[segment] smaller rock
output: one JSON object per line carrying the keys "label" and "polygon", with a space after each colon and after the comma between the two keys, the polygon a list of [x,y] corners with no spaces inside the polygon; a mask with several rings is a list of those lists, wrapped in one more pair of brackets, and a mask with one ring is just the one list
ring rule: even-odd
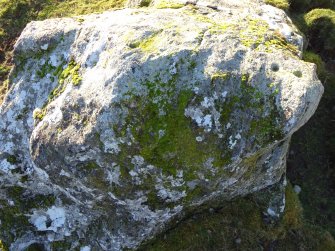
{"label": "smaller rock", "polygon": [[235,243],[239,245],[240,243],[241,245],[241,240],[242,239],[239,238],[235,239]]}
{"label": "smaller rock", "polygon": [[45,44],[40,47],[42,50],[47,50],[49,46],[49,44]]}
{"label": "smaller rock", "polygon": [[83,246],[85,247],[81,247],[80,250],[81,251],[89,251],[92,249],[88,246]]}
{"label": "smaller rock", "polygon": [[302,190],[300,186],[298,185],[294,185],[293,189],[296,194],[300,194],[301,190]]}

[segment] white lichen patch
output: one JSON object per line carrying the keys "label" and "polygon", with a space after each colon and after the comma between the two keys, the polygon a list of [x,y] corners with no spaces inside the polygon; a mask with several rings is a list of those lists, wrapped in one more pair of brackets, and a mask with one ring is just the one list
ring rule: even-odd
{"label": "white lichen patch", "polygon": [[66,219],[65,212],[64,208],[61,208],[53,206],[46,211],[47,212],[39,211],[35,211],[31,217],[30,222],[36,227],[38,231],[44,231],[48,230],[52,231],[57,232],[58,229],[63,227]]}
{"label": "white lichen patch", "polygon": [[11,169],[12,170],[16,168],[16,166],[10,163],[5,159],[1,161],[0,164],[0,170],[5,173],[9,173]]}

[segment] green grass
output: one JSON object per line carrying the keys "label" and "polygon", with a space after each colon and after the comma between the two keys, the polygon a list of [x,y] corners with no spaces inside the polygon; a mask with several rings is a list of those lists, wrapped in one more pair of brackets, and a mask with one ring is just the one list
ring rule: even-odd
{"label": "green grass", "polygon": [[291,4],[290,10],[293,12],[307,12],[315,8],[327,8],[334,9],[335,7],[335,1],[331,0],[290,0],[290,6]]}
{"label": "green grass", "polygon": [[333,57],[335,56],[335,11],[328,9],[314,9],[303,16],[307,26],[307,36],[309,40],[309,44],[313,51],[320,53],[321,55]]}
{"label": "green grass", "polygon": [[52,17],[63,17],[79,15],[102,12],[110,9],[119,8],[123,7],[126,1],[127,0],[100,0],[96,1],[86,0],[72,0],[68,1],[50,0],[48,5],[39,12],[38,17],[40,19],[44,19]]}
{"label": "green grass", "polygon": [[297,195],[294,192],[290,184],[286,190],[286,207],[284,215],[280,222],[273,224],[265,224],[262,215],[262,211],[259,202],[258,196],[262,196],[262,191],[251,196],[240,198],[230,202],[223,203],[224,207],[208,212],[194,215],[164,234],[143,246],[140,250],[159,251],[200,250],[288,250],[334,250],[335,246],[335,242],[329,233],[317,227],[312,226],[304,222],[302,213],[303,211]]}
{"label": "green grass", "polygon": [[271,5],[272,5],[278,8],[282,9],[286,11],[289,9],[290,5],[290,4],[288,0],[265,0],[265,3]]}
{"label": "green grass", "polygon": [[311,51],[305,51],[303,55],[303,60],[309,62],[313,63],[315,64],[317,68],[317,72],[318,76],[322,79],[326,79],[325,78],[327,74],[326,69],[326,65],[325,63],[319,55]]}

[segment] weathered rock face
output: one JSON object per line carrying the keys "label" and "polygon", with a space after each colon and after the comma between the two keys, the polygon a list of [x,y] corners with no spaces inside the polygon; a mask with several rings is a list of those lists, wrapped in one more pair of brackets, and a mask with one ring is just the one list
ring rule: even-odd
{"label": "weathered rock face", "polygon": [[216,9],[189,5],[178,9],[127,9],[75,18],[54,19],[41,22],[32,22],[25,29],[16,44],[14,54],[16,65],[11,74],[12,87],[0,109],[0,133],[1,239],[9,244],[11,250],[22,250],[35,242],[47,249],[57,248],[68,250],[78,247],[96,250],[117,250],[136,247],[194,209],[253,192],[278,182],[285,172],[285,162],[289,139],[293,132],[306,122],[315,110],[323,91],[322,84],[316,79],[315,66],[300,60],[302,38],[282,11],[272,7],[249,2],[248,7],[244,4],[231,6],[222,4]]}

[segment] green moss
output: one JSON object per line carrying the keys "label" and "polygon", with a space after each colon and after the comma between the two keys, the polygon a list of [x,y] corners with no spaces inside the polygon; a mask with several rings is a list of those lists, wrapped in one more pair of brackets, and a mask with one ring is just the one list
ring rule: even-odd
{"label": "green moss", "polygon": [[6,248],[3,242],[2,241],[1,239],[0,241],[0,250],[3,251],[8,251],[8,250],[7,246]]}
{"label": "green moss", "polygon": [[29,245],[25,250],[26,251],[44,251],[45,249],[44,245],[39,243],[33,243]]}
{"label": "green moss", "polygon": [[124,7],[126,0],[100,0],[96,1],[74,0],[69,0],[67,1],[50,1],[38,14],[39,19],[44,19],[52,17],[56,17],[73,16],[82,15],[92,13],[99,13],[111,9],[120,8]]}
{"label": "green moss", "polygon": [[241,42],[244,46],[249,47],[257,48],[259,45],[265,42],[265,36],[268,32],[269,28],[267,23],[263,20],[257,19],[249,19],[246,23],[246,27],[242,27],[240,32],[240,36]]}
{"label": "green moss", "polygon": [[141,49],[142,51],[147,53],[156,51],[157,49],[157,44],[159,43],[159,39],[161,39],[160,34],[161,36],[162,30],[160,30],[153,33],[148,37],[141,41],[134,42],[132,45],[135,49],[137,47]]}
{"label": "green moss", "polygon": [[285,192],[285,200],[286,206],[285,213],[283,218],[283,222],[286,228],[289,229],[295,229],[301,227],[303,224],[303,209],[299,200],[298,196],[295,192],[291,184],[288,184],[287,188]]}
{"label": "green moss", "polygon": [[245,99],[244,103],[247,104],[247,107],[254,109],[254,117],[250,124],[249,136],[255,135],[255,140],[258,144],[263,145],[279,140],[283,138],[283,132],[281,126],[281,122],[283,118],[283,112],[277,107],[276,102],[276,97],[278,93],[278,89],[274,88],[273,84],[269,85],[272,92],[269,96],[265,97],[264,94],[259,91],[254,87],[242,82],[242,88],[243,96]]}
{"label": "green moss", "polygon": [[218,208],[210,212],[206,211],[199,214],[194,215],[183,221],[174,228],[159,236],[154,240],[141,247],[140,250],[159,251],[172,250],[265,250],[271,246],[275,250],[297,250],[306,246],[311,248],[307,250],[334,250],[334,239],[326,232],[318,228],[311,226],[303,221],[302,216],[301,206],[299,201],[291,186],[286,188],[286,198],[287,202],[283,218],[277,224],[271,225],[265,224],[262,217],[264,208],[259,203],[259,197],[262,197],[264,192],[260,191],[254,195],[225,202],[222,208]]}
{"label": "green moss", "polygon": [[228,79],[230,75],[230,73],[224,72],[218,72],[216,73],[211,76],[211,81],[213,85],[216,80],[220,80],[224,81]]}
{"label": "green moss", "polygon": [[311,46],[314,51],[324,53],[322,54],[334,55],[335,51],[335,11],[328,9],[314,9],[304,15],[304,19],[306,23],[307,27],[307,35],[310,41]]}
{"label": "green moss", "polygon": [[22,187],[18,186],[14,186],[8,187],[6,189],[9,200],[13,201],[13,205],[8,205],[8,200],[0,200],[0,220],[1,222],[0,235],[5,246],[10,245],[15,240],[26,233],[31,227],[31,226],[28,220],[29,214],[31,214],[31,210],[36,208],[41,209],[45,209],[51,207],[55,202],[56,198],[52,195],[37,194],[33,194],[28,190]]}
{"label": "green moss", "polygon": [[[200,13],[196,10],[194,9],[193,11],[189,11],[189,10],[184,13],[186,13],[192,17],[197,21],[200,22],[207,23],[210,25],[209,30],[211,34],[218,34],[226,32],[228,29],[232,27],[231,24],[224,22],[218,22]],[[203,35],[203,33],[200,34]]]}
{"label": "green moss", "polygon": [[265,40],[264,46],[266,47],[266,51],[268,52],[272,52],[276,50],[277,49],[281,49],[285,51],[291,52],[292,54],[297,56],[300,52],[297,46],[287,42],[285,38],[280,34],[276,32],[274,33],[273,33],[270,39],[266,41]]}
{"label": "green moss", "polygon": [[270,110],[269,114],[265,115],[261,115],[252,120],[250,126],[250,131],[251,135],[255,135],[255,138],[256,142],[262,145],[266,144],[282,139],[284,135],[282,129],[280,125],[280,122],[282,118],[282,115],[279,109],[278,110],[275,103],[275,99],[273,96],[273,105],[269,108]]}
{"label": "green moss", "polygon": [[50,64],[48,63],[50,62],[48,62],[44,64],[36,73],[39,78],[44,78],[47,74],[52,72],[55,68],[56,67],[54,67]]}
{"label": "green moss", "polygon": [[15,206],[8,206],[6,201],[2,200],[1,199],[0,204],[1,208],[0,213],[1,226],[0,231],[0,235],[2,239],[2,244],[8,251],[8,248],[13,241],[18,237],[24,234],[28,229],[30,224],[29,224],[27,216],[24,215],[24,211],[20,211],[20,208]]}
{"label": "green moss", "polygon": [[87,170],[92,170],[100,168],[100,167],[95,161],[91,161],[89,162],[85,164],[84,164],[83,168]]}
{"label": "green moss", "polygon": [[276,7],[282,9],[286,11],[288,11],[288,10],[290,6],[290,2],[286,0],[265,0],[265,3]]}
{"label": "green moss", "polygon": [[316,64],[317,68],[317,73],[319,77],[323,79],[326,77],[327,73],[325,66],[325,63],[319,55],[314,53],[315,52],[309,51],[305,51],[303,54],[303,60]]}
{"label": "green moss", "polygon": [[11,67],[8,66],[4,64],[0,64],[0,81],[5,79],[9,72],[11,68]]}
{"label": "green moss", "polygon": [[293,73],[296,77],[301,78],[302,76],[302,72],[300,71],[294,71]]}
{"label": "green moss", "polygon": [[43,119],[46,114],[46,109],[41,109],[43,110],[36,109],[38,110],[34,110],[33,115],[34,120],[39,120],[39,121]]}
{"label": "green moss", "polygon": [[188,70],[191,71],[195,69],[197,65],[197,62],[193,60],[192,59],[189,63]]}
{"label": "green moss", "polygon": [[[71,83],[75,86],[79,85],[81,82],[82,78],[81,78],[79,70],[80,70],[80,64],[76,63],[74,59],[71,59],[69,63],[68,64],[67,68],[66,68],[60,73],[59,77],[59,81],[60,85],[63,85],[65,80],[68,79],[70,79]],[[58,72],[58,68],[55,72],[56,75]]]}
{"label": "green moss", "polygon": [[245,46],[249,48],[261,50],[268,52],[272,52],[278,50],[276,49],[281,49],[289,52],[296,56],[299,55],[299,51],[298,47],[292,44],[287,42],[286,40],[280,33],[271,31],[269,29],[268,23],[263,20],[257,19],[249,19],[246,23],[246,27],[244,24],[240,27],[237,28],[240,30],[240,35],[241,43]]}
{"label": "green moss", "polygon": [[[150,164],[162,170],[165,175],[171,175],[176,176],[178,171],[183,171],[183,178],[188,181],[198,178],[197,171],[203,168],[204,163],[211,157],[213,166],[218,169],[218,173],[222,174],[228,172],[223,168],[226,164],[231,162],[231,152],[225,145],[225,140],[218,137],[215,133],[207,132],[202,128],[195,125],[191,118],[185,117],[185,108],[189,106],[192,102],[197,102],[204,97],[196,96],[192,90],[178,90],[177,85],[178,79],[178,75],[173,75],[167,83],[162,82],[157,76],[157,82],[146,82],[142,84],[147,87],[147,98],[139,97],[135,95],[123,105],[128,107],[128,115],[123,124],[117,124],[112,127],[115,134],[124,139],[133,138],[132,145],[120,144],[121,149],[117,157],[122,179],[122,183],[126,184],[132,177],[128,174],[132,169],[131,159],[133,155],[138,155],[144,158],[146,164]],[[184,200],[194,199],[194,196],[199,196],[207,191],[197,187],[191,191],[188,187],[182,186],[180,191],[186,190],[187,197]],[[162,202],[155,192],[151,192],[147,194],[148,200],[147,204],[152,208],[159,208]],[[146,185],[141,185],[142,191],[155,191],[155,182],[148,177],[142,182]],[[131,197],[131,186],[129,184],[120,189],[113,188],[113,193],[124,197],[128,192]],[[200,135],[204,135],[206,140],[200,143],[195,138]],[[136,107],[130,107],[130,103],[137,103]],[[212,176],[209,170],[204,176]],[[184,64],[188,66],[188,60],[183,60]],[[178,63],[176,67],[182,67]],[[166,203],[163,206],[171,206]]]}
{"label": "green moss", "polygon": [[18,120],[20,120],[26,117],[29,112],[29,108],[27,107],[26,107],[22,109],[21,112],[17,115],[15,119]]}
{"label": "green moss", "polygon": [[[162,105],[166,106],[167,114],[166,116],[159,116],[159,104],[149,103],[143,109],[143,114],[147,114],[147,118],[135,137],[138,141],[141,147],[140,153],[149,163],[161,167],[166,172],[175,175],[177,170],[177,167],[182,168],[183,164],[194,165],[193,160],[197,151],[195,136],[190,129],[190,123],[184,115],[184,110],[193,95],[191,91],[186,91],[179,94],[175,107],[169,104],[165,104],[166,101],[161,102]],[[179,155],[184,156],[184,161],[180,162],[178,157],[166,157],[169,153],[173,155]],[[164,130],[164,135],[160,139],[159,130]],[[181,163],[185,161],[187,163]]]}
{"label": "green moss", "polygon": [[106,181],[106,175],[103,169],[102,168],[96,169],[100,166],[94,166],[95,169],[90,172],[88,179],[89,184],[93,187],[107,193],[107,192],[111,191],[112,188],[110,183],[107,179]]}
{"label": "green moss", "polygon": [[140,7],[147,7],[151,4],[152,0],[142,0],[140,3]]}
{"label": "green moss", "polygon": [[246,167],[246,171],[243,175],[243,178],[246,180],[250,179],[255,173],[255,169],[258,167],[257,164],[262,154],[262,153],[259,152],[249,157],[244,158],[242,162],[242,166]]}
{"label": "green moss", "polygon": [[11,155],[7,157],[7,161],[11,164],[13,165],[18,163],[18,161],[15,155]]}
{"label": "green moss", "polygon": [[[140,145],[140,155],[144,157],[149,163],[159,167],[165,172],[175,175],[178,169],[183,170],[187,180],[193,179],[195,174],[194,171],[199,169],[207,158],[212,157],[215,159],[215,163],[223,165],[228,160],[222,156],[224,153],[223,149],[219,149],[214,143],[206,146],[204,146],[196,141],[197,133],[203,130],[192,129],[192,123],[190,119],[185,117],[184,113],[185,109],[194,96],[193,91],[181,91],[175,100],[162,100],[160,104],[150,103],[146,104],[143,108],[143,114],[146,114],[143,125],[135,133],[135,137],[138,141]],[[164,116],[159,114],[162,108],[167,112]],[[164,135],[160,137],[159,133],[160,129],[164,131]],[[207,140],[215,140],[215,135],[213,138]],[[157,94],[150,94],[148,95],[157,96]],[[208,135],[209,139],[212,136]]]}
{"label": "green moss", "polygon": [[71,249],[71,242],[67,241],[55,241],[51,243],[51,249],[54,251],[66,251]]}
{"label": "green moss", "polygon": [[[45,69],[48,69],[40,72],[42,78],[43,77],[47,74],[45,73],[50,70],[53,75],[53,76],[57,77],[58,81],[58,85],[51,91],[48,97],[48,101],[43,105],[42,109],[38,110],[38,109],[34,111],[33,116],[34,119],[39,121],[43,119],[46,114],[46,110],[49,103],[50,103],[54,100],[65,91],[67,83],[69,82],[73,84],[74,86],[78,86],[81,82],[82,78],[80,74],[80,64],[76,63],[72,58],[65,69],[63,69],[65,63],[60,64],[58,67],[51,67],[49,66]],[[47,65],[49,64],[44,64]]]}
{"label": "green moss", "polygon": [[178,3],[172,0],[173,1],[165,0],[160,0],[156,5],[155,3],[155,7],[158,9],[163,9],[167,8],[174,9],[178,9],[184,7],[184,4]]}
{"label": "green moss", "polygon": [[23,187],[17,186],[7,188],[9,196],[13,199],[17,207],[19,207],[22,212],[35,208],[47,208],[55,204],[55,197],[52,195],[37,194],[37,195],[32,196],[27,192],[25,195],[25,190]]}
{"label": "green moss", "polygon": [[4,80],[0,86],[0,104],[2,104],[3,100],[5,96],[5,95],[9,89],[9,82],[10,81],[6,80],[5,81]]}

